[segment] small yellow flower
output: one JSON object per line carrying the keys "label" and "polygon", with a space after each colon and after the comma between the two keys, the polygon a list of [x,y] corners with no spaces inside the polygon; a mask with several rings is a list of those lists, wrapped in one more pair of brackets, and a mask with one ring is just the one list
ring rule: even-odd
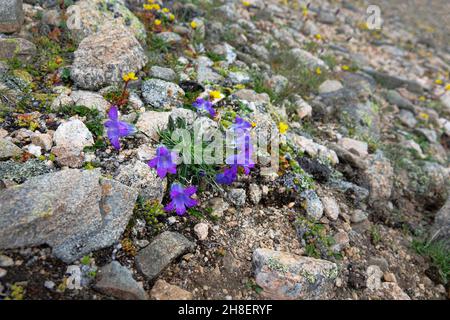
{"label": "small yellow flower", "polygon": [[318,33],[317,35],[316,33],[314,37],[318,40],[321,40],[322,38],[321,34]]}
{"label": "small yellow flower", "polygon": [[427,121],[429,119],[429,115],[428,114],[424,112],[420,112],[418,116],[419,118],[425,121]]}
{"label": "small yellow flower", "polygon": [[145,10],[151,10],[152,6],[151,4],[143,4],[144,11]]}
{"label": "small yellow flower", "polygon": [[256,123],[255,122],[251,122],[251,125],[253,128],[256,127]]}
{"label": "small yellow flower", "polygon": [[172,21],[176,20],[175,19],[175,15],[171,13],[169,16],[169,20]]}
{"label": "small yellow flower", "polygon": [[342,70],[347,71],[351,68],[347,65],[343,65],[341,68]]}
{"label": "small yellow flower", "polygon": [[191,21],[190,25],[192,29],[196,29],[197,27],[198,26],[196,21]]}
{"label": "small yellow flower", "polygon": [[245,89],[246,86],[243,84],[238,84],[234,85],[234,88],[240,90],[241,89]]}
{"label": "small yellow flower", "polygon": [[244,1],[246,0],[242,1],[242,5],[247,7],[250,6],[251,3],[248,1]]}
{"label": "small yellow flower", "polygon": [[317,75],[321,75],[322,72],[320,67],[317,67],[315,71]]}
{"label": "small yellow flower", "polygon": [[448,83],[447,85],[446,83],[445,89],[446,91],[450,91],[450,83]]}
{"label": "small yellow flower", "polygon": [[124,74],[122,78],[126,82],[133,80],[138,80],[138,79],[135,74],[134,72],[129,72],[131,73]]}
{"label": "small yellow flower", "polygon": [[144,4],[143,6],[144,10],[154,10],[159,11],[161,8],[159,4],[155,4],[151,3],[152,4]]}
{"label": "small yellow flower", "polygon": [[279,131],[281,134],[285,134],[289,127],[286,123],[282,122],[280,122],[278,126],[279,130]]}
{"label": "small yellow flower", "polygon": [[308,14],[308,8],[305,6],[303,6],[302,9],[302,13],[305,18]]}
{"label": "small yellow flower", "polygon": [[440,79],[436,79],[435,82],[435,84],[440,85],[444,84],[442,83],[444,82]]}
{"label": "small yellow flower", "polygon": [[156,0],[147,0],[148,3],[153,4],[155,1]]}
{"label": "small yellow flower", "polygon": [[214,99],[212,100],[219,99],[223,96],[222,95],[220,91],[211,91],[209,94],[210,98]]}
{"label": "small yellow flower", "polygon": [[419,101],[423,101],[421,102],[426,101],[426,97],[424,96],[420,96],[419,99]]}
{"label": "small yellow flower", "polygon": [[171,12],[170,11],[168,8],[164,8],[163,7],[162,12],[167,13]]}
{"label": "small yellow flower", "polygon": [[157,26],[161,25],[161,20],[157,19],[155,19],[154,22],[155,25]]}

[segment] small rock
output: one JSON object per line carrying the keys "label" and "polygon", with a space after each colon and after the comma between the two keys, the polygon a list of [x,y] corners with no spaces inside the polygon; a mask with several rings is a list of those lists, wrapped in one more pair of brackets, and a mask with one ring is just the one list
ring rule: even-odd
{"label": "small rock", "polygon": [[236,206],[242,206],[245,204],[246,196],[246,191],[243,189],[239,188],[235,188],[230,190],[227,195],[230,202]]}
{"label": "small rock", "polygon": [[119,299],[130,300],[146,300],[148,297],[142,286],[134,280],[131,271],[115,260],[110,263],[99,270],[99,276],[94,288],[104,294],[112,296]]}
{"label": "small rock", "polygon": [[44,282],[44,287],[50,290],[53,290],[54,289],[56,284],[52,281],[48,281],[48,280]]}
{"label": "small rock", "polygon": [[373,290],[374,291],[379,290],[381,287],[381,279],[383,275],[383,273],[379,267],[375,265],[372,265],[367,268],[366,274],[367,272],[366,286],[369,290]]}
{"label": "small rock", "polygon": [[410,128],[414,128],[418,122],[412,112],[404,109],[401,109],[398,115],[398,117],[401,123]]}
{"label": "small rock", "polygon": [[334,92],[339,90],[343,88],[343,86],[340,81],[334,80],[326,80],[320,85],[318,90],[320,94],[322,94]]}
{"label": "small rock", "polygon": [[317,194],[314,190],[304,190],[300,195],[301,202],[301,206],[305,209],[307,217],[314,220],[319,221],[323,214],[323,206],[321,201]]}
{"label": "small rock", "polygon": [[208,235],[208,225],[205,223],[199,223],[194,226],[194,231],[198,239],[202,241],[207,239]]}
{"label": "small rock", "polygon": [[51,149],[53,141],[51,136],[48,134],[44,134],[37,132],[35,132],[31,137],[31,142],[35,145],[40,146],[43,150],[48,151]]}
{"label": "small rock", "polygon": [[217,197],[213,198],[208,202],[209,208],[210,206],[212,210],[211,214],[214,216],[219,218],[223,216],[224,211],[226,211],[229,207],[228,203],[223,200],[223,198]]}
{"label": "small rock", "polygon": [[324,212],[326,216],[330,219],[334,221],[338,219],[340,212],[339,206],[334,198],[328,197],[321,197],[321,200],[324,208]]}
{"label": "small rock", "polygon": [[359,223],[364,221],[368,218],[367,214],[364,211],[357,209],[355,210],[354,210],[351,216],[351,221],[354,223]]}
{"label": "small rock", "polygon": [[7,272],[5,269],[0,268],[0,278],[4,278],[2,277],[6,276]]}
{"label": "small rock", "polygon": [[[30,61],[35,55],[37,50],[35,45],[31,42],[25,39],[19,38],[0,38],[0,60],[7,60],[11,59],[16,58],[25,63]],[[0,29],[1,27],[1,18],[0,20]]]}
{"label": "small rock", "polygon": [[348,245],[350,240],[347,232],[343,231],[341,231],[337,233],[333,236],[335,244],[332,246],[332,250],[335,252],[339,252]]}
{"label": "small rock", "polygon": [[250,184],[248,189],[249,193],[249,199],[252,203],[256,205],[260,202],[262,197],[262,193],[261,189],[257,184],[253,183],[251,184]]}
{"label": "small rock", "polygon": [[295,95],[293,104],[295,105],[297,114],[300,119],[302,119],[306,117],[311,117],[312,115],[312,108],[310,104],[306,102],[303,98],[298,95]]}
{"label": "small rock", "polygon": [[339,145],[340,145],[345,149],[361,157],[366,157],[368,154],[368,144],[365,142],[345,137],[339,140]]}
{"label": "small rock", "polygon": [[33,144],[30,144],[25,147],[28,153],[29,153],[35,156],[36,157],[40,157],[42,153],[41,148],[40,146],[37,146]]}
{"label": "small rock", "polygon": [[384,281],[388,282],[392,282],[396,283],[397,282],[396,278],[394,274],[390,272],[384,272],[383,277]]}
{"label": "small rock", "polygon": [[139,252],[136,258],[136,263],[138,268],[149,280],[153,279],[175,259],[188,251],[192,250],[195,246],[194,244],[179,233],[166,231],[157,236],[148,246],[140,251]]}
{"label": "small rock", "polygon": [[143,82],[142,87],[142,95],[146,103],[147,103],[156,108],[176,108],[182,106],[182,100],[181,100],[185,93],[179,86],[174,83],[158,79],[150,79]]}
{"label": "small rock", "polygon": [[159,138],[158,134],[158,130],[162,130],[166,128],[168,124],[169,120],[170,112],[147,111],[140,115],[140,116],[135,126],[143,133],[152,139],[158,140]]}
{"label": "small rock", "polygon": [[193,297],[191,293],[177,286],[169,284],[163,280],[158,280],[154,285],[150,293],[151,298],[158,300],[192,300]]}
{"label": "small rock", "polygon": [[82,289],[81,283],[82,277],[80,266],[76,265],[71,265],[67,267],[66,273],[68,276],[66,280],[66,283],[67,289],[72,290],[78,290]]}
{"label": "small rock", "polygon": [[5,255],[0,255],[0,267],[10,267],[14,265],[14,260],[11,258]]}
{"label": "small rock", "polygon": [[17,146],[13,143],[8,140],[4,139],[0,139],[0,160],[6,160],[10,158],[13,158],[20,157],[22,153],[22,150]]}
{"label": "small rock", "polygon": [[22,7],[22,0],[2,0],[0,3],[0,33],[12,33],[20,31],[22,24],[24,20],[24,15]]}
{"label": "small rock", "polygon": [[294,255],[289,253],[267,249],[258,248],[253,253],[253,258],[252,262],[256,283],[263,289],[262,294],[265,297],[271,299],[300,300],[315,299],[325,299],[330,298],[333,294],[334,281],[338,275],[338,270],[336,264],[328,261]]}
{"label": "small rock", "polygon": [[181,42],[182,41],[182,37],[178,34],[173,32],[162,32],[154,35],[157,38],[161,40],[165,43],[170,44],[177,44]]}
{"label": "small rock", "polygon": [[386,97],[389,102],[395,105],[396,105],[400,108],[412,111],[414,111],[414,107],[412,103],[407,99],[400,95],[401,94],[394,90],[390,90],[386,93]]}
{"label": "small rock", "polygon": [[149,75],[150,77],[167,81],[172,82],[176,80],[177,76],[175,72],[172,69],[158,66],[152,66],[150,70]]}

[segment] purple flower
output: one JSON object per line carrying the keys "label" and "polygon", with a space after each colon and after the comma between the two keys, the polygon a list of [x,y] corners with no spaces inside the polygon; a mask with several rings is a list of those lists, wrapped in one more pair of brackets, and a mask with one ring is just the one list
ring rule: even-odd
{"label": "purple flower", "polygon": [[212,118],[213,118],[216,116],[216,112],[212,106],[212,103],[209,101],[202,98],[197,98],[195,102],[192,105],[199,111],[205,111],[209,113]]}
{"label": "purple flower", "polygon": [[216,175],[216,181],[221,184],[230,185],[237,179],[238,166],[234,165],[230,167],[229,168],[225,168],[223,173],[220,173]]}
{"label": "purple flower", "polygon": [[168,174],[166,173],[176,174],[176,163],[174,162],[177,158],[177,153],[172,151],[172,152],[164,146],[157,147],[156,157],[150,160],[147,164],[152,168],[156,168],[158,176],[162,179]]}
{"label": "purple flower", "polygon": [[251,123],[248,122],[241,118],[237,116],[236,115],[235,122],[231,127],[232,129],[237,130],[243,130],[245,131],[251,128],[253,128],[252,127]]}
{"label": "purple flower", "polygon": [[[253,154],[253,146],[251,142],[251,138],[248,132],[238,136],[235,140],[236,153],[228,157],[225,162],[230,165],[240,166],[244,169],[244,173],[248,175],[250,172],[250,168],[254,168],[255,164],[252,158]],[[241,131],[243,130],[238,130]]]}
{"label": "purple flower", "polygon": [[180,216],[185,213],[187,208],[195,207],[199,202],[195,199],[191,198],[197,190],[196,186],[191,186],[184,188],[178,183],[173,183],[171,187],[170,196],[172,201],[167,205],[165,206],[164,210],[168,212],[174,211]]}
{"label": "purple flower", "polygon": [[125,122],[118,120],[118,110],[117,106],[112,105],[108,112],[109,120],[104,124],[107,129],[107,134],[110,142],[115,149],[120,150],[120,143],[119,138],[133,134],[137,131],[134,126]]}

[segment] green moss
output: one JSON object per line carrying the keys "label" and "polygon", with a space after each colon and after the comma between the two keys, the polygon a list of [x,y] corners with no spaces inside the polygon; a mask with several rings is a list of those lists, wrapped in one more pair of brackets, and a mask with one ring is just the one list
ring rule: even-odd
{"label": "green moss", "polygon": [[423,256],[427,257],[430,260],[431,264],[437,268],[444,284],[450,280],[450,251],[446,245],[443,241],[438,241],[429,243],[425,241],[417,239],[413,241],[412,245],[416,252]]}

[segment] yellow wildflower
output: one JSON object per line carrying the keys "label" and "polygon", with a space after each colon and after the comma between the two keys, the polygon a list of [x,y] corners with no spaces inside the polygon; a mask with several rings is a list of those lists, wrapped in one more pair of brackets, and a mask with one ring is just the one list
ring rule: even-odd
{"label": "yellow wildflower", "polygon": [[425,121],[427,121],[429,119],[429,115],[428,114],[424,112],[420,112],[418,116],[419,118]]}
{"label": "yellow wildflower", "polygon": [[251,122],[251,125],[253,128],[256,127],[256,123],[255,122]]}
{"label": "yellow wildflower", "polygon": [[423,101],[422,102],[426,100],[426,97],[424,96],[420,96],[419,99],[419,101]]}
{"label": "yellow wildflower", "polygon": [[190,25],[192,29],[196,29],[197,27],[198,26],[196,21],[192,21],[190,24]]}
{"label": "yellow wildflower", "polygon": [[435,84],[440,85],[444,84],[442,83],[444,82],[440,79],[436,79],[435,82]]}
{"label": "yellow wildflower", "polygon": [[302,9],[302,13],[305,18],[308,14],[308,8],[305,6],[303,6]]}
{"label": "yellow wildflower", "polygon": [[248,1],[244,1],[246,0],[242,1],[242,5],[247,7],[250,6],[250,2]]}
{"label": "yellow wildflower", "polygon": [[446,91],[450,91],[450,83],[448,83],[447,85],[446,83],[445,89]]}
{"label": "yellow wildflower", "polygon": [[343,65],[341,68],[342,70],[347,71],[351,68],[347,65]]}
{"label": "yellow wildflower", "polygon": [[128,73],[123,75],[122,79],[126,82],[133,80],[138,80],[138,78],[136,76],[134,72],[130,72]]}
{"label": "yellow wildflower", "polygon": [[318,40],[321,40],[322,38],[321,34],[318,33],[317,35],[316,33],[314,37]]}
{"label": "yellow wildflower", "polygon": [[175,19],[175,15],[171,13],[169,16],[169,20],[172,21],[176,20]]}
{"label": "yellow wildflower", "polygon": [[147,0],[148,3],[153,4],[155,1],[156,0]]}
{"label": "yellow wildflower", "polygon": [[209,94],[210,98],[215,99],[219,99],[223,96],[222,95],[220,91],[211,91]]}
{"label": "yellow wildflower", "polygon": [[157,26],[161,25],[161,20],[157,19],[155,19],[154,22],[155,25]]}
{"label": "yellow wildflower", "polygon": [[143,6],[144,10],[154,10],[159,11],[161,8],[159,4],[144,4]]}
{"label": "yellow wildflower", "polygon": [[280,133],[283,134],[287,132],[285,131],[287,131],[289,127],[286,123],[282,122],[280,122],[278,126],[279,130]]}
{"label": "yellow wildflower", "polygon": [[315,71],[317,75],[320,75],[322,72],[320,67],[317,67]]}
{"label": "yellow wildflower", "polygon": [[245,89],[246,86],[243,84],[238,84],[234,85],[234,88],[240,90],[241,89]]}
{"label": "yellow wildflower", "polygon": [[167,13],[171,12],[170,11],[168,8],[164,8],[163,7],[162,12]]}

